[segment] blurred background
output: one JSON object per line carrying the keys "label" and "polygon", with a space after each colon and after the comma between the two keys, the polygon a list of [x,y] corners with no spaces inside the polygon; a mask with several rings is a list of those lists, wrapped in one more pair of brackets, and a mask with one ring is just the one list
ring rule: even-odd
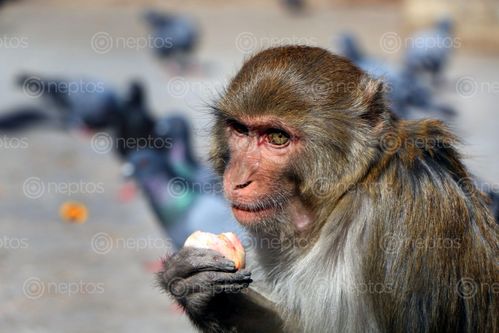
{"label": "blurred background", "polygon": [[256,0],[252,1],[232,0],[124,1],[0,0],[0,328],[6,332],[194,332],[182,312],[156,286],[154,274],[160,268],[160,258],[183,244],[185,237],[197,229],[216,232],[233,230],[239,232],[222,197],[220,185],[206,160],[209,145],[210,107],[247,56],[270,46],[301,44],[323,47],[348,57],[372,75],[385,81],[391,105],[400,118],[442,118],[462,139],[461,149],[480,189],[492,196],[499,190],[499,3],[494,0],[467,1],[421,0]]}

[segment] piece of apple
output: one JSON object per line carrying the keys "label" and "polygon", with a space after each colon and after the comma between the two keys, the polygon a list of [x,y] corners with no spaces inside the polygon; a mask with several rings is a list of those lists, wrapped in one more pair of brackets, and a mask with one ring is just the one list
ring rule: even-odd
{"label": "piece of apple", "polygon": [[230,232],[217,235],[209,232],[196,231],[188,237],[183,246],[187,246],[199,248],[203,248],[215,250],[234,262],[237,269],[244,268],[245,264],[245,251],[239,239],[235,234]]}

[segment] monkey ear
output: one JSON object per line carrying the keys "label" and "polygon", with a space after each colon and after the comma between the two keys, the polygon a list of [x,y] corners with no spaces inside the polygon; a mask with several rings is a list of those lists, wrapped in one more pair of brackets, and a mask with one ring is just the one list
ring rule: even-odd
{"label": "monkey ear", "polygon": [[370,126],[374,127],[386,118],[388,114],[387,110],[388,110],[385,100],[385,94],[386,86],[383,81],[379,80],[375,80],[371,78],[366,77],[361,84],[363,92],[363,105],[365,106],[364,111],[361,115],[361,118],[366,120]]}

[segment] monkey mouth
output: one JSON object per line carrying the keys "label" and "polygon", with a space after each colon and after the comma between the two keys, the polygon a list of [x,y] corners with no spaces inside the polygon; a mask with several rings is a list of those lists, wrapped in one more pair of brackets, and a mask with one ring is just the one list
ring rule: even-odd
{"label": "monkey mouth", "polygon": [[252,205],[237,203],[232,203],[232,208],[234,209],[243,211],[256,213],[265,211],[271,209],[276,208],[272,205],[268,205],[264,206],[260,205]]}
{"label": "monkey mouth", "polygon": [[277,205],[267,202],[259,202],[252,204],[246,204],[242,203],[232,202],[232,210],[235,217],[241,224],[250,224],[258,222],[263,220],[274,215],[278,209]]}

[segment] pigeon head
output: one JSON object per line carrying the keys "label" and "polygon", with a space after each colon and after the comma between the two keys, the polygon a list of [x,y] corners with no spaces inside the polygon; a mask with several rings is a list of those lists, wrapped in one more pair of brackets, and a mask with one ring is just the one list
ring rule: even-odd
{"label": "pigeon head", "polygon": [[174,167],[177,173],[184,175],[188,174],[199,166],[198,163],[194,157],[191,140],[191,130],[189,122],[184,116],[178,115],[172,115],[157,122],[155,129],[155,135],[162,138],[165,142],[169,142],[168,160]]}
{"label": "pigeon head", "polygon": [[157,10],[150,9],[145,11],[143,15],[144,19],[149,25],[153,27],[157,27],[168,24],[173,20],[173,16],[169,14],[156,11]]}
{"label": "pigeon head", "polygon": [[144,179],[148,177],[163,173],[169,170],[169,167],[166,162],[164,154],[156,150],[150,149],[139,150],[130,152],[127,157],[127,161],[123,169],[123,173],[126,177],[130,177],[140,179]]}
{"label": "pigeon head", "polygon": [[442,18],[437,21],[436,26],[438,30],[447,34],[450,34],[452,31],[454,27],[454,25],[452,19],[448,18]]}
{"label": "pigeon head", "polygon": [[145,89],[143,83],[139,81],[135,80],[130,83],[126,103],[129,106],[133,106],[137,107],[139,106],[143,106],[145,102]]}
{"label": "pigeon head", "polygon": [[161,137],[170,139],[174,142],[178,140],[185,142],[190,142],[191,132],[190,126],[188,120],[184,116],[178,115],[173,115],[160,120],[157,124],[155,130],[156,134]]}

